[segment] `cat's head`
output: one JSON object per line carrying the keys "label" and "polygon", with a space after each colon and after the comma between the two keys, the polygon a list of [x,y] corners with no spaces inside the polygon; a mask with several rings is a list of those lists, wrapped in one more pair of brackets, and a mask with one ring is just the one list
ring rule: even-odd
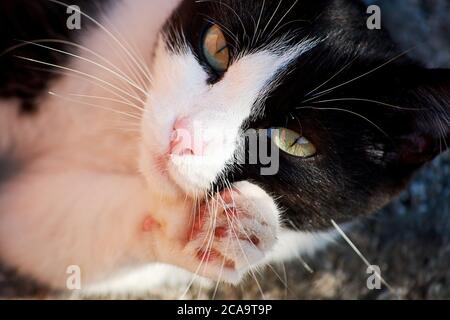
{"label": "cat's head", "polygon": [[[224,181],[251,180],[274,196],[285,211],[283,219],[304,230],[330,227],[331,218],[339,221],[370,213],[384,205],[403,188],[416,170],[447,148],[449,142],[450,100],[450,74],[448,70],[427,70],[407,58],[406,53],[397,50],[385,30],[368,30],[366,8],[358,1],[327,0],[299,1],[184,0],[163,30],[154,54],[152,73],[154,79],[143,124],[142,169],[148,176],[161,178],[160,188],[168,193],[175,188],[181,194],[200,194],[225,185]],[[255,132],[260,143],[251,143],[248,132]],[[260,153],[264,147],[269,150],[267,155]]]}

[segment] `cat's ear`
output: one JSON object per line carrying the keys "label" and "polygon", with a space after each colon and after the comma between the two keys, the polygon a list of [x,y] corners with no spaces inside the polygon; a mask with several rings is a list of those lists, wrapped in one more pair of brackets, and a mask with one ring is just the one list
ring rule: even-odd
{"label": "cat's ear", "polygon": [[387,158],[402,165],[419,166],[429,161],[449,148],[450,144],[450,70],[438,69],[432,70],[417,69],[403,73],[401,78],[402,88],[394,100],[405,109],[397,111],[392,124],[392,142],[386,153]]}

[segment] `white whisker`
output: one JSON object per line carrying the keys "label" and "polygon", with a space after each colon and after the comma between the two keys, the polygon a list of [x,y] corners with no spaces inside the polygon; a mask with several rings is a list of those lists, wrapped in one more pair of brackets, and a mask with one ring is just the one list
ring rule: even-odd
{"label": "white whisker", "polygon": [[299,0],[295,0],[295,1],[292,5],[287,11],[284,15],[278,22],[273,29],[273,30],[268,36],[269,40],[271,38],[275,31],[278,27],[288,15],[297,4]]}
{"label": "white whisker", "polygon": [[316,110],[323,111],[338,111],[347,113],[352,114],[366,121],[372,125],[384,135],[389,138],[389,135],[380,127],[375,123],[366,117],[356,112],[349,110],[341,108],[333,108],[323,107],[325,108],[320,107],[304,106],[305,107],[301,107],[297,108],[297,110],[306,109]]}
{"label": "white whisker", "polygon": [[59,95],[59,94],[53,92],[49,92],[50,95],[63,99],[67,101],[82,105],[94,107],[100,109],[107,111],[109,111],[117,114],[126,116],[130,118],[136,119],[140,121],[142,119],[137,115],[119,111],[114,109],[101,106],[81,101],[77,101],[76,99],[72,99],[67,97],[63,95]]}
{"label": "white whisker", "polygon": [[262,36],[264,35],[267,29],[270,25],[272,21],[277,13],[280,7],[283,2],[283,0],[280,0],[270,19],[268,21],[265,27],[262,32]]}
{"label": "white whisker", "polygon": [[[244,23],[242,19],[238,13],[229,5],[220,1],[208,0],[197,0],[196,2],[198,3],[209,2],[218,4],[227,8],[232,11],[232,12],[238,19],[240,23],[244,33],[244,37],[248,36],[247,35],[247,31]],[[237,43],[239,44],[239,39]]]}
{"label": "white whisker", "polygon": [[76,97],[85,98],[87,98],[101,100],[106,101],[113,102],[129,106],[138,110],[142,112],[144,111],[144,109],[131,103],[125,102],[119,99],[110,98],[108,97],[97,96],[78,94],[73,93],[68,95]]}
{"label": "white whisker", "polygon": [[407,108],[398,106],[383,102],[375,100],[359,98],[339,98],[337,99],[329,99],[325,100],[315,101],[313,103],[317,104],[333,102],[338,102],[342,101],[345,102],[350,101],[361,102],[365,102],[377,104],[400,110],[415,111],[420,110],[424,110],[426,109],[411,108]]}
{"label": "white whisker", "polygon": [[94,65],[104,70],[109,72],[113,75],[117,77],[119,79],[124,81],[137,90],[146,96],[147,92],[136,84],[110,68],[107,67],[101,64],[87,58],[62,50],[61,50],[48,46],[32,42],[27,42],[27,43],[56,52],[70,56],[89,63]]}
{"label": "white whisker", "polygon": [[[361,259],[367,266],[367,267],[371,267],[372,265],[362,253],[350,239],[334,220],[331,220],[332,225],[349,245],[353,250]],[[395,291],[386,281],[376,270],[373,270],[378,279],[393,293],[395,293]]]}
{"label": "white whisker", "polygon": [[114,24],[110,20],[107,15],[102,16],[109,25],[109,28],[113,29],[114,32],[120,37],[124,44],[128,46],[130,51],[134,54],[138,62],[143,68],[145,72],[141,72],[132,67],[132,66],[126,57],[120,59],[125,62],[130,71],[132,72],[135,77],[142,85],[148,91],[149,84],[152,80],[151,73],[145,60],[136,48],[131,45],[117,29]]}
{"label": "white whisker", "polygon": [[[123,44],[118,40],[116,36],[115,36],[104,26],[98,21],[89,15],[85,13],[82,10],[78,13],[85,17],[92,22],[102,30],[116,42],[120,47],[128,56],[138,69],[146,76],[148,81],[151,82],[151,77],[143,70],[141,65],[137,62],[135,57],[131,54],[127,48],[125,48]],[[48,0],[54,3],[58,4],[67,8],[71,7],[65,3],[61,2],[57,0]]]}
{"label": "white whisker", "polygon": [[[355,62],[357,57],[356,57],[346,64],[336,73],[327,80],[308,93],[304,96],[307,97],[311,96],[314,93],[316,92],[324,86],[326,85],[334,79],[340,74],[344,71],[352,64]],[[311,101],[312,100],[305,100],[301,102],[304,103]]]}
{"label": "white whisker", "polygon": [[[257,43],[259,38],[258,30],[261,22],[262,16],[264,12],[265,6],[265,0],[263,0],[259,16],[256,26],[255,31],[253,36],[251,45],[253,46],[255,42],[256,43]],[[256,35],[256,39],[255,41],[255,37]]]}
{"label": "white whisker", "polygon": [[[266,300],[265,297],[264,293],[260,284],[253,269],[250,268],[251,264],[245,252],[245,251],[239,241],[239,238],[234,227],[233,221],[231,220],[230,219],[229,214],[225,214],[226,217],[229,225],[230,229],[234,235],[242,254],[243,254],[245,261],[246,259],[247,265],[250,267],[249,271],[255,281],[256,284],[263,300]],[[224,200],[220,197],[219,197],[221,201],[224,206],[225,211],[229,210],[226,208]]]}
{"label": "white whisker", "polygon": [[[32,44],[45,43],[54,43],[66,45],[68,46],[72,46],[80,50],[82,50],[88,53],[98,59],[102,61],[109,67],[113,70],[120,74],[129,81],[133,82],[133,80],[122,70],[105,57],[83,45],[73,42],[64,40],[56,39],[39,39],[31,41]],[[17,46],[16,47],[24,46],[29,44],[28,41]],[[147,89],[146,86],[145,89]]]}
{"label": "white whisker", "polygon": [[16,56],[17,58],[36,63],[48,66],[53,67],[67,71],[73,72],[77,74],[85,76],[92,79],[96,80],[113,88],[138,101],[144,105],[145,105],[145,102],[141,99],[131,94],[112,84],[107,81],[104,80],[95,76],[85,73],[81,71],[66,67],[38,60],[20,56]]}
{"label": "white whisker", "polygon": [[[327,94],[337,89],[347,85],[365,77],[375,72],[389,64],[397,60],[403,56],[405,56],[408,52],[412,50],[413,49],[408,49],[410,50],[405,51],[398,55],[392,58],[386,62],[375,68],[365,73],[345,82],[341,84],[325,90],[314,95],[313,99]],[[309,102],[307,101],[309,100],[305,101],[303,102]]]}
{"label": "white whisker", "polygon": [[118,98],[118,99],[126,104],[132,105],[136,105],[133,102],[110,88],[108,88],[99,83],[98,82],[81,75],[75,73],[59,70],[48,69],[42,68],[31,68],[39,71],[46,72],[61,75],[68,77],[70,77],[80,79],[100,88]]}

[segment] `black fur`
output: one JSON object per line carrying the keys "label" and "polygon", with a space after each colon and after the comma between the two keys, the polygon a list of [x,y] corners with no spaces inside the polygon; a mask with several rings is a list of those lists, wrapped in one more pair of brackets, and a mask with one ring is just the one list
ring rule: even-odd
{"label": "black fur", "polygon": [[[34,63],[18,59],[16,55],[43,61],[52,64],[63,65],[69,58],[62,54],[53,53],[48,50],[31,45],[26,45],[15,48],[26,41],[35,41],[43,39],[49,39],[71,41],[76,41],[80,34],[84,32],[89,24],[88,18],[83,20],[86,25],[80,30],[69,30],[66,26],[68,15],[65,6],[53,3],[48,0],[1,0],[0,6],[0,98],[19,98],[22,103],[22,112],[36,111],[38,97],[44,93],[50,81],[56,77],[55,68],[38,66]],[[60,0],[70,5],[78,5],[87,14],[94,15],[102,10],[103,6],[113,0]],[[73,52],[73,49],[56,43],[45,43],[57,49],[69,49]]]}
{"label": "black fur", "polygon": [[[182,29],[198,59],[211,74],[213,81],[220,81],[203,61],[200,45],[204,30],[213,22],[221,25],[230,43],[234,55],[243,50],[254,51],[285,35],[293,36],[291,42],[299,42],[305,39],[325,39],[315,48],[301,57],[265,103],[265,116],[249,123],[243,129],[263,129],[273,127],[288,127],[302,133],[315,144],[319,152],[314,159],[303,160],[282,153],[279,173],[274,176],[261,176],[261,165],[236,166],[229,176],[230,181],[251,180],[276,197],[285,210],[284,219],[288,226],[304,230],[329,229],[332,220],[343,221],[371,213],[385,205],[404,188],[415,171],[445,149],[449,143],[450,99],[450,70],[427,70],[409,59],[405,52],[399,51],[385,30],[369,30],[366,25],[367,18],[366,7],[359,1],[330,0],[298,1],[273,35],[268,36],[295,1],[283,1],[265,34],[260,34],[257,41],[252,41],[260,15],[259,31],[265,28],[280,1],[266,0],[264,12],[261,1],[221,0],[196,4],[192,1],[184,1],[183,5],[174,15],[166,30],[169,34],[178,27]],[[312,97],[307,94],[334,76],[332,80],[315,93],[347,83],[319,98],[304,102]],[[320,100],[343,99],[338,101],[318,103]]]}

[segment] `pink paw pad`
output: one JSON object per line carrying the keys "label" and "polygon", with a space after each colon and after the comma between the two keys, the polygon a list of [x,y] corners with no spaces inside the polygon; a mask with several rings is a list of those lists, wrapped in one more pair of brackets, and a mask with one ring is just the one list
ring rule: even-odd
{"label": "pink paw pad", "polygon": [[155,228],[161,227],[160,226],[160,224],[152,217],[151,216],[147,216],[144,221],[142,226],[142,230],[145,232],[148,232]]}
{"label": "pink paw pad", "polygon": [[220,253],[212,249],[207,252],[202,250],[198,251],[197,256],[197,257],[200,261],[207,262],[211,262],[215,261],[219,258],[221,257]]}
{"label": "pink paw pad", "polygon": [[255,236],[251,236],[249,240],[250,240],[250,242],[256,246],[258,246],[260,244],[260,240],[259,238]]}
{"label": "pink paw pad", "polygon": [[235,269],[235,262],[231,260],[227,259],[221,254],[217,251],[213,249],[212,249],[208,251],[200,250],[197,253],[197,259],[203,263],[208,262],[215,262],[217,261],[222,264],[224,268],[231,269]]}
{"label": "pink paw pad", "polygon": [[233,195],[234,194],[239,194],[241,193],[237,190],[233,189],[226,189],[220,193],[220,197],[225,204],[229,204],[232,205],[235,201]]}
{"label": "pink paw pad", "polygon": [[217,227],[215,230],[215,237],[220,238],[225,238],[228,234],[228,229],[225,227]]}

